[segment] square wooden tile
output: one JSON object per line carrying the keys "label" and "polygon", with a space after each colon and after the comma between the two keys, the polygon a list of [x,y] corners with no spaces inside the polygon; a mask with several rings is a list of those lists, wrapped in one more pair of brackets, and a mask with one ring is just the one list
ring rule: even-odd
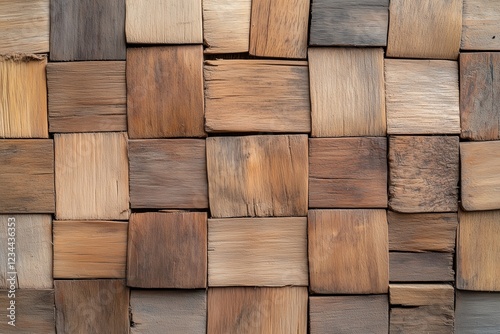
{"label": "square wooden tile", "polygon": [[500,293],[463,291],[457,290],[456,293],[455,324],[455,333],[462,333],[471,334],[478,333],[495,333],[500,327]]}
{"label": "square wooden tile", "polygon": [[453,282],[455,278],[455,273],[453,269],[453,253],[429,252],[414,253],[410,252],[390,252],[389,257],[389,278],[390,282]]}
{"label": "square wooden tile", "polygon": [[463,21],[461,41],[461,50],[500,50],[500,40],[498,32],[500,29],[500,2],[487,0],[463,0]]}

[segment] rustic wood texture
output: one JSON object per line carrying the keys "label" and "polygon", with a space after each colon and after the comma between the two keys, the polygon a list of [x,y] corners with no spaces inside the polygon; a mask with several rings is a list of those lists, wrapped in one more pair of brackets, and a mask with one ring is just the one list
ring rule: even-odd
{"label": "rustic wood texture", "polygon": [[310,334],[341,333],[363,333],[384,334],[388,333],[389,315],[388,299],[386,295],[372,295],[368,296],[347,296],[309,297]]}
{"label": "rustic wood texture", "polygon": [[390,294],[390,305],[411,306],[447,305],[452,311],[454,306],[454,289],[452,285],[446,284],[391,284],[389,288]]}
{"label": "rustic wood texture", "polygon": [[387,134],[460,134],[460,111],[459,106],[458,63],[454,61],[434,60],[430,61],[424,60],[409,60],[385,59],[386,96],[387,120]]}
{"label": "rustic wood texture", "polygon": [[260,288],[246,287],[236,287],[232,288],[208,288],[208,310],[207,333],[292,333],[303,334],[307,333],[307,320],[308,296],[306,287]]}
{"label": "rustic wood texture", "polygon": [[463,0],[463,11],[461,45],[461,49],[466,50],[500,50],[500,37],[498,33],[500,29],[500,2],[489,0]]}
{"label": "rustic wood texture", "polygon": [[351,294],[384,293],[388,292],[388,234],[386,214],[385,210],[361,210],[310,210],[308,220],[308,246],[310,281],[310,290],[315,293],[328,294]]}
{"label": "rustic wood texture", "polygon": [[127,285],[132,287],[149,288],[205,288],[207,277],[207,212],[157,212],[155,213],[135,213],[130,217],[128,240],[127,273]]}
{"label": "rustic wood texture", "polygon": [[249,52],[252,55],[267,57],[290,58],[298,58],[305,59],[307,54],[308,25],[310,0],[252,0]]}
{"label": "rustic wood texture", "polygon": [[389,9],[390,13],[387,53],[387,57],[414,58],[453,59],[457,59],[460,47],[460,43],[462,26],[462,0],[448,0],[444,1],[424,0],[419,1],[405,0],[391,0]]}
{"label": "rustic wood texture", "polygon": [[306,133],[311,131],[311,110],[309,92],[309,83],[307,62],[298,61],[264,60],[216,60],[214,61],[206,61],[204,69],[205,82],[206,128],[208,132],[297,132]]}
{"label": "rustic wood texture", "polygon": [[307,219],[303,217],[291,218],[210,219],[208,223],[208,286],[283,286],[287,285],[302,286],[308,286],[307,235]]}
{"label": "rustic wood texture", "polygon": [[309,66],[311,101],[312,137],[372,136],[385,136],[386,128],[384,73],[384,60],[383,49],[326,48],[309,48]]}
{"label": "rustic wood texture", "polygon": [[129,195],[127,149],[126,133],[114,132],[112,133],[90,133],[58,134],[54,135],[55,150],[56,198],[57,203],[56,210],[56,216],[58,220],[73,219],[105,219],[126,220],[129,216]]}
{"label": "rustic wood texture", "polygon": [[127,238],[128,222],[101,221],[54,221],[53,233],[54,239],[54,278],[125,278],[127,243]]}
{"label": "rustic wood texture", "polygon": [[199,45],[190,45],[188,46],[174,46],[139,48],[129,48],[127,52],[127,97],[128,131],[130,138],[194,137],[205,137],[204,126],[203,65],[203,47]]}
{"label": "rustic wood texture", "polygon": [[202,209],[208,207],[208,198],[206,165],[205,140],[191,139],[164,140],[158,139],[154,140],[129,140],[130,180],[131,208],[197,208]]}
{"label": "rustic wood texture", "polygon": [[389,257],[389,278],[391,282],[439,282],[454,281],[453,258],[453,253],[426,252],[422,253],[396,252],[390,252]]}
{"label": "rustic wood texture", "polygon": [[47,94],[45,69],[47,64],[47,57],[44,55],[36,55],[14,55],[0,56],[0,138],[48,138],[47,105]]}
{"label": "rustic wood texture", "polygon": [[125,0],[51,0],[50,14],[51,18],[50,25],[50,60],[60,61],[83,60],[125,60],[126,53],[125,28]]}
{"label": "rustic wood texture", "polygon": [[14,140],[0,140],[0,193],[2,197],[0,204],[0,213],[53,213],[55,209],[54,178],[54,153],[53,140],[49,139],[32,140],[28,139],[18,139]]}
{"label": "rustic wood texture", "polygon": [[131,309],[131,323],[130,334],[162,333],[167,330],[170,333],[206,333],[206,292],[203,290],[134,290],[131,291],[130,301]]}
{"label": "rustic wood texture", "polygon": [[389,17],[388,12],[389,0],[316,0],[312,2],[311,27],[309,44],[327,46],[331,45],[350,46],[387,46],[387,41],[388,23]]}
{"label": "rustic wood texture", "polygon": [[388,211],[387,215],[389,226],[389,250],[394,251],[425,252],[426,251],[449,252],[453,253],[455,249],[456,232],[458,223],[457,213],[404,214]]}
{"label": "rustic wood texture", "polygon": [[133,0],[126,0],[126,38],[128,43],[151,44],[200,44],[203,42],[202,19],[202,0],[185,0],[181,1],[173,0],[150,0],[146,2]]}
{"label": "rustic wood texture", "polygon": [[357,138],[317,138],[309,139],[309,207],[316,208],[387,208],[387,141],[385,137],[359,137]]}
{"label": "rustic wood texture", "polygon": [[500,327],[500,293],[475,292],[463,291],[457,290],[456,298],[455,323],[455,331],[457,334],[496,333]]}
{"label": "rustic wood texture", "polygon": [[307,194],[308,190],[307,179],[308,172],[307,155],[307,135],[281,135],[277,136],[214,137],[207,138],[207,161],[209,185],[209,193],[211,214],[213,218],[236,217],[259,217],[272,216],[279,217],[307,215]]}
{"label": "rustic wood texture", "polygon": [[126,94],[125,61],[89,61],[87,62],[52,63],[47,64],[47,76],[49,115],[49,132],[90,132],[113,131],[127,131],[126,110]]}
{"label": "rustic wood texture", "polygon": [[457,211],[459,168],[459,139],[455,136],[395,136],[389,138],[389,206],[393,211],[410,213],[427,212],[450,212]]}
{"label": "rustic wood texture", "polygon": [[461,172],[461,205],[467,211],[500,209],[500,141],[493,141],[489,142],[460,142]]}
{"label": "rustic wood texture", "polygon": [[460,222],[458,231],[457,246],[457,288],[465,290],[490,291],[500,291],[500,243],[497,241],[500,240],[500,210],[495,211],[471,212],[466,212],[460,211],[459,216]]}
{"label": "rustic wood texture", "polygon": [[98,333],[129,333],[129,291],[125,284],[125,280],[117,280],[109,279],[107,280],[55,280],[56,327],[58,333],[73,333],[77,334]]}

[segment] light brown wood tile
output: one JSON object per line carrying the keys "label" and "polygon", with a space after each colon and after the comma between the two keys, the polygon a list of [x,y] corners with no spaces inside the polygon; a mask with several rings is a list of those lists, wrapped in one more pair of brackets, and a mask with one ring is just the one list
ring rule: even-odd
{"label": "light brown wood tile", "polygon": [[461,43],[461,49],[466,50],[500,50],[500,40],[498,32],[500,29],[500,2],[488,0],[463,0],[463,15]]}

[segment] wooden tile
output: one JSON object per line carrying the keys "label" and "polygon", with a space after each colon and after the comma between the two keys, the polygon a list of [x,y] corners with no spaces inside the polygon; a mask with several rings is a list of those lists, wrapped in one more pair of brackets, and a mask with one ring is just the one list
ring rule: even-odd
{"label": "wooden tile", "polygon": [[0,213],[53,213],[55,209],[54,180],[54,153],[53,140],[49,139],[32,140],[28,139],[18,139],[14,140],[0,140],[0,190],[2,197],[0,204]]}
{"label": "wooden tile", "polygon": [[208,208],[207,174],[206,167],[205,140],[192,139],[158,140],[129,140],[130,177],[131,208]]}
{"label": "wooden tile", "polygon": [[386,214],[385,210],[363,210],[310,210],[308,220],[308,245],[310,280],[310,290],[315,293],[326,294],[351,294],[386,293],[388,289],[388,235]]}
{"label": "wooden tile", "polygon": [[54,240],[54,278],[125,278],[128,222],[100,221],[55,221],[53,230]]}
{"label": "wooden tile", "polygon": [[309,48],[309,63],[311,99],[312,137],[372,136],[385,136],[386,128],[383,49],[326,48]]}
{"label": "wooden tile", "polygon": [[290,58],[300,58],[305,59],[307,55],[308,25],[310,0],[252,0],[251,16],[250,39],[249,51],[251,55],[267,57]]}
{"label": "wooden tile", "polygon": [[481,210],[489,210],[500,209],[500,141],[492,141],[490,142],[466,142],[460,143],[461,171],[461,204],[464,209],[468,211]]}
{"label": "wooden tile", "polygon": [[51,0],[50,13],[51,17],[50,32],[50,60],[57,61],[86,60],[124,60],[126,55],[125,28],[125,0],[104,0],[100,1],[90,0],[71,1],[63,0]]}
{"label": "wooden tile", "polygon": [[207,334],[224,333],[228,330],[233,333],[292,333],[303,334],[307,333],[307,287],[299,287],[267,288],[239,287],[232,288],[208,288],[208,322]]}
{"label": "wooden tile", "polygon": [[204,126],[203,71],[203,47],[199,45],[191,45],[189,46],[175,46],[140,48],[129,48],[127,52],[127,98],[128,130],[130,138],[194,137],[205,137]]}
{"label": "wooden tile", "polygon": [[458,231],[457,246],[457,288],[465,290],[490,291],[500,291],[500,245],[498,241],[500,238],[500,210],[494,211],[472,212],[466,212],[460,211],[459,216],[460,222]]}
{"label": "wooden tile", "polygon": [[[0,243],[4,249],[0,254],[0,289],[9,289],[12,283],[19,289],[50,289],[53,287],[52,270],[52,220],[50,215],[0,215]],[[12,252],[15,253],[15,263],[9,260]],[[14,280],[9,281],[8,279],[14,276],[10,273],[15,273]]]}
{"label": "wooden tile", "polygon": [[410,213],[427,212],[450,212],[457,211],[458,192],[459,156],[458,150],[459,142],[458,137],[452,136],[395,136],[389,138],[389,206],[393,211]]}
{"label": "wooden tile", "polygon": [[449,0],[445,1],[423,0],[419,1],[405,0],[391,0],[389,9],[390,15],[387,49],[387,57],[415,58],[457,59],[459,53],[462,25],[462,0]]}
{"label": "wooden tile", "polygon": [[356,138],[315,138],[309,140],[309,208],[385,208],[387,204],[387,138],[363,137]]}
{"label": "wooden tile", "polygon": [[114,219],[119,220],[128,219],[129,213],[129,196],[127,150],[126,134],[117,132],[111,133],[91,133],[55,134],[55,141],[56,202],[57,200],[56,215],[58,220],[71,219],[75,220],[84,219]]}
{"label": "wooden tile", "polygon": [[441,305],[445,305],[449,307],[453,310],[454,304],[454,289],[452,285],[446,284],[390,284],[389,290],[390,292],[390,304],[400,306],[418,306]]}
{"label": "wooden tile", "polygon": [[156,212],[154,213],[135,213],[130,217],[128,240],[127,273],[127,285],[132,287],[149,288],[206,288],[207,266],[207,214],[203,212]]}
{"label": "wooden tile", "polygon": [[307,135],[280,135],[278,136],[211,137],[207,139],[207,161],[209,185],[210,209],[213,218],[236,217],[260,217],[273,216],[277,217],[298,216],[307,216],[307,177],[308,173],[307,154]]}
{"label": "wooden tile", "polygon": [[458,62],[452,61],[432,60],[434,61],[386,59],[385,64],[387,123],[387,134],[460,134],[459,88],[458,81]]}
{"label": "wooden tile", "polygon": [[455,323],[455,332],[462,334],[493,333],[497,332],[500,327],[500,293],[476,292],[463,291],[457,290],[456,298]]}
{"label": "wooden tile", "polygon": [[208,225],[208,282],[210,286],[283,286],[287,285],[308,286],[307,235],[307,219],[303,217],[291,218],[210,219]]}
{"label": "wooden tile", "polygon": [[389,314],[388,303],[388,299],[386,295],[371,295],[367,296],[343,296],[309,297],[310,334],[342,333],[363,333],[384,334],[388,333]]}
{"label": "wooden tile", "polygon": [[49,132],[90,132],[113,131],[127,131],[126,114],[126,94],[125,61],[87,61],[89,62],[48,63],[47,68],[47,75],[49,114]]}
{"label": "wooden tile", "polygon": [[47,64],[47,57],[44,55],[36,55],[8,55],[4,56],[0,55],[0,84],[2,87],[2,93],[0,97],[0,138],[48,138],[47,105],[47,94],[45,69]]}
{"label": "wooden tile", "polygon": [[311,27],[309,44],[326,46],[330,45],[353,46],[387,46],[387,41],[388,21],[389,17],[388,12],[389,0],[314,0],[312,4]]}
{"label": "wooden tile", "polygon": [[461,49],[466,50],[500,50],[500,37],[498,33],[500,29],[500,2],[487,0],[463,0],[463,21],[461,41]]}
{"label": "wooden tile", "polygon": [[56,325],[57,333],[128,333],[130,324],[129,319],[129,290],[126,288],[124,280],[109,280],[55,280]]}
{"label": "wooden tile", "polygon": [[389,257],[389,278],[391,282],[449,282],[454,281],[453,258],[453,253],[448,253],[426,252],[420,253],[398,252],[390,252]]}
{"label": "wooden tile", "polygon": [[309,84],[307,62],[297,61],[259,60],[217,60],[205,62],[204,72],[206,91],[205,97],[206,109],[206,131],[211,132],[297,132],[306,133],[311,131],[311,110],[309,92]]}

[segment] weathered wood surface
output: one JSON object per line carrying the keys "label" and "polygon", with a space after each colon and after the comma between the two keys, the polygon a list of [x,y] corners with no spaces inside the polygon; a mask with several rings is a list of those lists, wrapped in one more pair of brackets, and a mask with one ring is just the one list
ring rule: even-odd
{"label": "weathered wood surface", "polygon": [[500,38],[499,34],[500,28],[500,2],[489,0],[463,0],[463,15],[461,43],[461,49],[466,50],[500,50]]}
{"label": "weathered wood surface", "polygon": [[446,284],[390,284],[389,290],[390,294],[390,305],[407,306],[418,306],[441,305],[449,306],[452,311],[454,306],[454,289],[452,285]]}
{"label": "weathered wood surface", "polygon": [[455,333],[460,334],[475,334],[479,333],[496,334],[500,326],[500,293],[476,292],[463,291],[457,290],[456,296],[455,325]]}
{"label": "weathered wood surface", "polygon": [[453,258],[453,253],[447,253],[430,252],[420,253],[398,252],[390,252],[389,257],[389,280],[392,282],[429,282],[454,281]]}

